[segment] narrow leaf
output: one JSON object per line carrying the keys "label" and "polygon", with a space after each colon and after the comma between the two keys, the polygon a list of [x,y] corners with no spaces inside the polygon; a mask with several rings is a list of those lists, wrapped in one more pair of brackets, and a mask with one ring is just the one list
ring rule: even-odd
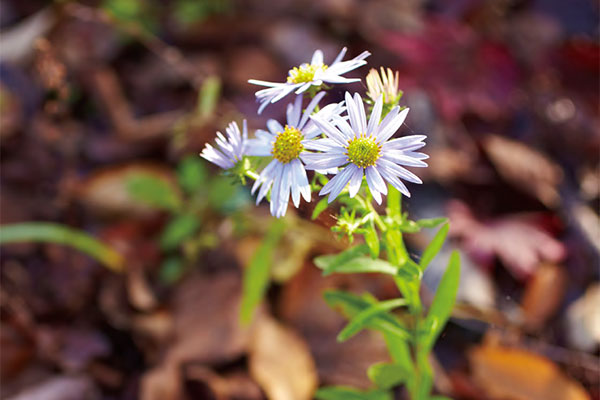
{"label": "narrow leaf", "polygon": [[426,248],[423,253],[420,262],[420,266],[423,271],[426,269],[429,264],[438,253],[442,247],[448,233],[449,228],[449,224],[446,223],[441,227],[432,240]]}
{"label": "narrow leaf", "polygon": [[[364,310],[376,303],[376,300],[340,291],[326,291],[324,295],[325,299],[329,306],[335,309],[339,309],[346,318],[351,319]],[[407,334],[407,330],[397,318],[390,314],[386,313],[382,313],[375,316],[369,320],[366,326],[370,329],[376,330],[388,334],[396,340],[404,340]]]}
{"label": "narrow leaf", "polygon": [[311,218],[313,220],[317,219],[322,212],[326,210],[328,206],[328,202],[327,197],[323,197],[317,204],[314,209]]}
{"label": "narrow leaf", "polygon": [[365,241],[369,248],[372,258],[375,259],[379,256],[380,248],[380,244],[378,234],[375,228],[374,222],[370,221],[366,228],[364,235]]}
{"label": "narrow leaf", "polygon": [[348,249],[338,254],[321,256],[315,258],[314,262],[317,267],[324,270],[334,269],[357,257],[363,256],[369,253],[368,245],[363,244]]}
{"label": "narrow leaf", "polygon": [[[361,330],[367,327],[369,321],[376,316],[406,304],[405,299],[393,299],[391,300],[379,302],[364,309],[354,316],[350,321],[338,335],[336,340],[342,342],[347,340],[356,334]],[[406,338],[407,340],[410,334],[406,333]]]}
{"label": "narrow leaf", "polygon": [[424,228],[434,228],[440,225],[448,222],[448,218],[443,217],[439,217],[437,218],[425,219],[421,219],[415,222],[421,227]]}
{"label": "narrow leaf", "polygon": [[369,367],[367,374],[370,380],[379,387],[383,389],[390,389],[406,381],[409,377],[408,372],[400,365],[392,363],[377,363]]}
{"label": "narrow leaf", "polygon": [[392,275],[396,275],[398,272],[397,268],[385,260],[375,259],[363,256],[352,259],[341,265],[325,269],[322,275],[328,275],[334,273],[382,273]]}
{"label": "narrow leaf", "polygon": [[455,301],[460,279],[460,259],[457,251],[453,251],[450,258],[447,268],[439,284],[434,298],[425,321],[426,326],[431,326],[431,330],[424,340],[424,344],[425,348],[430,349],[443,329],[447,321],[451,314]]}
{"label": "narrow leaf", "polygon": [[4,225],[0,226],[0,244],[20,242],[41,242],[61,244],[69,246],[78,250],[90,256],[109,268],[117,272],[121,272],[124,266],[125,262],[124,258],[115,250],[99,241],[85,232],[62,225],[53,223],[39,222],[27,222],[18,224]]}
{"label": "narrow leaf", "polygon": [[253,256],[248,266],[245,271],[243,282],[243,291],[241,305],[241,312],[240,316],[241,320],[244,324],[248,324],[251,320],[255,309],[262,299],[269,283],[269,273],[273,258],[273,253],[285,229],[285,224],[283,219],[276,219],[271,225],[265,237]]}
{"label": "narrow leaf", "polygon": [[200,117],[207,118],[212,115],[218,102],[221,89],[221,81],[219,77],[213,75],[205,78],[200,89],[198,99],[197,111]]}
{"label": "narrow leaf", "polygon": [[315,399],[322,400],[393,400],[392,393],[388,391],[377,389],[362,391],[350,387],[340,386],[332,386],[319,389],[315,394]]}

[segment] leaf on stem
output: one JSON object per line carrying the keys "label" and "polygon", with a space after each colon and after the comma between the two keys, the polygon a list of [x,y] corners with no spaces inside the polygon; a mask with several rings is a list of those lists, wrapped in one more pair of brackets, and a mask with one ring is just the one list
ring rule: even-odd
{"label": "leaf on stem", "polygon": [[421,270],[424,271],[432,260],[438,254],[441,249],[443,245],[449,230],[449,224],[445,223],[439,230],[424,251],[421,257],[420,263]]}
{"label": "leaf on stem", "polygon": [[367,225],[365,229],[364,237],[367,244],[369,248],[372,258],[375,259],[379,256],[380,246],[378,234],[375,228],[375,225],[373,221],[370,221]]}
{"label": "leaf on stem", "polygon": [[189,194],[192,194],[198,191],[205,185],[208,174],[205,166],[198,156],[189,156],[182,160],[178,165],[177,174],[178,182],[183,189]]}
{"label": "leaf on stem", "polygon": [[409,378],[409,374],[406,369],[399,365],[394,363],[378,363],[372,365],[367,372],[369,379],[381,389],[390,389],[404,382]]}
{"label": "leaf on stem", "polygon": [[314,260],[315,265],[319,268],[324,270],[328,270],[335,269],[349,261],[353,259],[358,257],[363,256],[369,253],[369,249],[367,245],[363,244],[348,249],[338,254],[332,255],[327,255],[316,257]]}
{"label": "leaf on stem", "polygon": [[425,321],[425,326],[431,327],[429,333],[423,338],[423,342],[426,349],[431,349],[437,338],[441,332],[451,314],[455,301],[460,279],[460,259],[457,251],[453,251],[450,258],[447,268],[439,284],[434,298]]}
{"label": "leaf on stem", "polygon": [[319,400],[392,400],[393,398],[392,393],[386,390],[374,389],[366,391],[362,391],[350,387],[340,386],[332,386],[330,387],[325,387],[318,390],[315,394],[315,398]]}
{"label": "leaf on stem", "polygon": [[[326,291],[324,295],[325,300],[330,307],[340,309],[341,313],[348,319],[352,319],[363,311],[369,308],[377,302],[374,298],[363,297],[340,291]],[[401,322],[394,316],[386,312],[382,312],[367,320],[366,327],[368,328],[392,335],[395,340],[404,340],[408,337],[408,332]]]}
{"label": "leaf on stem", "polygon": [[416,220],[416,224],[422,228],[434,228],[440,225],[448,222],[448,218],[444,217],[440,217],[436,218],[426,219],[421,219],[417,221]]}
{"label": "leaf on stem", "polygon": [[403,306],[407,303],[404,299],[393,299],[385,301],[378,302],[364,309],[354,316],[350,321],[338,335],[336,340],[342,342],[347,340],[365,328],[372,319],[378,315],[390,311],[395,308]]}
{"label": "leaf on stem", "polygon": [[328,205],[328,201],[327,197],[323,197],[317,204],[314,209],[311,218],[313,220],[317,219],[321,213],[327,209]]}
{"label": "leaf on stem", "polygon": [[240,318],[243,323],[248,324],[251,320],[255,309],[262,299],[268,285],[270,269],[272,263],[274,250],[282,236],[285,228],[285,224],[283,219],[275,219],[271,225],[265,237],[253,256],[248,266],[245,271],[243,282],[243,292],[241,304]]}
{"label": "leaf on stem", "polygon": [[2,225],[0,232],[0,244],[19,242],[41,242],[61,244],[72,247],[90,256],[109,268],[117,272],[121,272],[124,266],[125,261],[121,254],[96,239],[85,232],[67,227],[59,224],[42,222],[26,222],[16,224],[6,225]]}

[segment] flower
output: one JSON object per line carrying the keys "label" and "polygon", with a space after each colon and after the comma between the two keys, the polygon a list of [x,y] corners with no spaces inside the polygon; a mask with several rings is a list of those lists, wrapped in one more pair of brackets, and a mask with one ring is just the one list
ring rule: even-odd
{"label": "flower", "polygon": [[367,94],[371,99],[372,101],[376,101],[379,97],[383,95],[383,100],[384,104],[391,104],[396,105],[402,95],[402,91],[399,90],[399,72],[394,73],[389,67],[386,71],[382,66],[380,69],[381,73],[379,74],[376,69],[371,69],[366,78],[367,90]]}
{"label": "flower", "polygon": [[[284,128],[278,121],[272,119],[266,122],[269,131],[257,130],[255,139],[249,139],[248,155],[259,156],[272,156],[272,160],[259,175],[252,188],[252,194],[260,187],[256,201],[257,205],[266,195],[271,187],[270,211],[272,215],[278,218],[286,214],[290,193],[295,207],[299,207],[300,195],[309,203],[311,199],[311,192],[302,158],[306,144],[316,136],[320,134],[319,130],[309,117],[326,92],[321,92],[314,97],[302,115],[302,107],[303,95],[298,95],[293,104],[289,104],[287,108],[287,123]],[[316,114],[323,120],[330,121],[333,115],[338,115],[344,110],[342,103],[338,104],[333,103],[325,107]]]}
{"label": "flower", "polygon": [[239,160],[240,162],[246,153],[248,141],[247,125],[247,121],[243,120],[243,133],[240,133],[240,130],[236,122],[231,122],[226,129],[227,139],[218,131],[216,142],[220,150],[218,150],[207,143],[201,154],[202,157],[224,169],[229,169],[234,167]]}
{"label": "flower", "polygon": [[323,63],[323,54],[321,50],[316,50],[313,55],[310,64],[304,63],[297,67],[292,68],[288,73],[287,81],[283,83],[261,81],[252,79],[248,81],[249,83],[268,87],[267,89],[263,89],[256,92],[256,96],[261,104],[259,108],[258,113],[260,114],[268,104],[276,102],[295,91],[296,94],[301,94],[313,86],[319,87],[325,83],[348,83],[360,81],[358,78],[347,78],[340,76],[367,63],[364,59],[371,55],[367,50],[351,60],[341,61],[348,49],[344,47],[330,66]]}
{"label": "flower", "polygon": [[314,140],[306,146],[311,149],[323,152],[306,154],[303,158],[306,164],[306,169],[319,169],[337,167],[344,167],[322,189],[318,195],[329,194],[329,202],[333,201],[349,182],[349,196],[354,197],[360,189],[363,176],[366,175],[367,184],[375,200],[381,205],[381,194],[388,194],[384,179],[409,198],[410,193],[400,178],[410,182],[423,183],[418,177],[401,166],[426,167],[427,165],[423,160],[429,157],[425,154],[414,151],[424,146],[425,135],[413,135],[389,140],[402,124],[407,116],[409,109],[400,110],[398,106],[394,107],[380,123],[384,97],[379,97],[375,103],[368,124],[362,99],[357,93],[353,97],[346,91],[345,98],[350,125],[340,116],[332,117],[333,123],[323,120],[318,115],[310,117],[320,129],[326,134],[327,138]]}

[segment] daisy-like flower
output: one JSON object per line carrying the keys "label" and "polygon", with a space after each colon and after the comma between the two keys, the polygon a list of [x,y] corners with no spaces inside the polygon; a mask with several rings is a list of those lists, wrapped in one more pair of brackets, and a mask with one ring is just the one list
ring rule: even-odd
{"label": "daisy-like flower", "polygon": [[287,81],[283,83],[272,82],[250,79],[248,83],[268,87],[256,92],[256,97],[261,104],[259,108],[258,113],[260,114],[268,104],[277,102],[289,94],[293,92],[300,94],[308,90],[311,86],[315,86],[319,87],[325,83],[348,83],[360,81],[360,78],[345,78],[342,75],[361,66],[366,64],[365,60],[370,54],[367,50],[351,60],[342,61],[348,49],[344,47],[330,66],[323,63],[323,52],[320,50],[316,50],[313,55],[310,63],[304,63],[297,67],[292,68],[288,73]]}
{"label": "daisy-like flower", "polygon": [[217,132],[216,144],[218,145],[219,150],[207,143],[200,155],[207,160],[215,164],[224,169],[229,169],[234,167],[238,161],[241,161],[247,150],[248,143],[247,121],[243,120],[243,132],[242,134],[236,122],[231,122],[226,129],[227,139],[221,132]]}
{"label": "daisy-like flower", "polygon": [[309,149],[323,151],[319,153],[310,153],[305,155],[306,169],[322,169],[335,167],[342,168],[320,191],[320,195],[329,194],[328,202],[332,202],[349,183],[349,197],[354,197],[360,189],[363,177],[366,175],[367,184],[375,200],[381,205],[381,194],[387,195],[385,180],[409,198],[410,193],[401,179],[415,183],[422,183],[421,179],[401,166],[424,167],[428,166],[423,160],[429,157],[425,154],[414,151],[424,146],[425,135],[413,135],[389,140],[403,123],[408,113],[408,108],[402,110],[397,106],[392,109],[384,119],[380,121],[383,104],[382,95],[376,100],[368,124],[362,99],[357,93],[353,98],[347,91],[345,95],[346,106],[350,124],[338,116],[333,116],[333,124],[316,116],[311,117],[317,126],[326,134],[327,138],[314,140],[308,145]]}
{"label": "daisy-like flower", "polygon": [[[290,193],[295,207],[299,207],[300,195],[309,203],[311,199],[311,192],[304,165],[301,158],[304,154],[305,147],[310,140],[320,134],[320,129],[308,118],[326,92],[321,92],[315,96],[302,114],[302,105],[303,95],[298,95],[293,104],[289,104],[287,108],[287,123],[284,128],[278,121],[272,119],[267,122],[268,131],[257,130],[255,139],[249,139],[248,155],[261,156],[272,156],[272,160],[259,175],[252,188],[252,193],[259,189],[256,205],[262,200],[271,188],[270,210],[272,215],[278,218],[286,214]],[[335,115],[339,115],[343,110],[342,103],[338,104],[333,103],[325,107],[317,113],[321,120],[328,121]]]}

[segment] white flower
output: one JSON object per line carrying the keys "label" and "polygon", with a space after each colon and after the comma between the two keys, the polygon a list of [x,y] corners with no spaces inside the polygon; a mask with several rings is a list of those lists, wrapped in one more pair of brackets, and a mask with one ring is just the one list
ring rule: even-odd
{"label": "white flower", "polygon": [[243,122],[243,131],[242,135],[236,122],[231,122],[226,129],[227,139],[218,131],[216,142],[219,148],[219,150],[207,143],[201,154],[202,157],[224,169],[229,169],[235,166],[236,163],[241,160],[246,153],[248,140],[247,123],[245,119]]}
{"label": "white flower", "polygon": [[362,99],[357,93],[353,97],[346,91],[345,98],[350,125],[340,116],[333,116],[333,124],[316,116],[311,117],[317,126],[325,132],[327,138],[313,140],[306,148],[322,151],[322,153],[308,153],[303,158],[307,169],[320,169],[336,167],[344,167],[322,189],[319,194],[324,195],[329,193],[329,202],[333,201],[349,183],[349,196],[354,197],[359,190],[365,173],[368,186],[375,200],[380,204],[382,199],[381,194],[387,194],[386,180],[403,194],[410,197],[409,191],[401,180],[417,183],[423,183],[418,177],[401,166],[424,167],[428,165],[421,160],[427,159],[428,155],[414,151],[424,146],[425,135],[415,135],[389,140],[403,123],[408,113],[408,108],[401,111],[398,106],[394,107],[380,123],[383,104],[382,95],[376,100],[368,124]]}
{"label": "white flower", "polygon": [[[257,130],[255,139],[249,139],[248,155],[259,156],[270,156],[274,158],[260,174],[252,188],[252,194],[260,187],[256,201],[257,205],[271,189],[270,210],[272,215],[279,218],[286,214],[290,193],[295,207],[299,207],[300,195],[309,203],[311,199],[311,192],[304,165],[300,157],[304,154],[304,150],[307,143],[321,132],[309,118],[315,107],[326,92],[321,92],[314,97],[302,115],[302,95],[297,96],[294,103],[287,106],[287,123],[284,128],[278,121],[271,119],[266,123],[269,131]],[[335,115],[339,115],[344,109],[342,103],[338,104],[333,103],[325,107],[317,113],[322,120],[329,121]]]}
{"label": "white flower", "polygon": [[302,64],[298,67],[295,67],[288,72],[287,82],[281,83],[264,81],[251,79],[247,82],[254,84],[268,87],[267,89],[263,89],[256,92],[256,96],[261,104],[259,108],[258,113],[260,114],[268,104],[277,102],[284,97],[293,92],[300,94],[306,91],[312,86],[320,86],[325,83],[348,83],[361,81],[357,78],[352,79],[343,77],[342,75],[361,66],[366,64],[365,58],[371,54],[366,50],[358,56],[351,60],[341,61],[348,49],[344,47],[330,66],[323,63],[323,54],[321,50],[316,50],[313,55],[311,62]]}

